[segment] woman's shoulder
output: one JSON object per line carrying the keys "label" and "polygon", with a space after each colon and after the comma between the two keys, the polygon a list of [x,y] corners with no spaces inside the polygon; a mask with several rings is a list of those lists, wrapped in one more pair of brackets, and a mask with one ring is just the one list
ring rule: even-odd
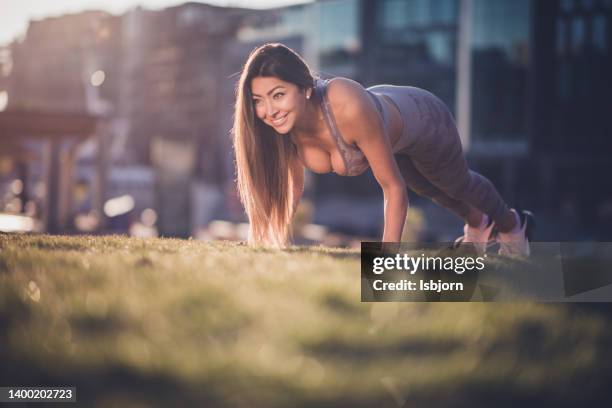
{"label": "woman's shoulder", "polygon": [[334,110],[334,112],[341,111],[355,112],[370,107],[369,103],[371,102],[366,90],[362,85],[352,79],[341,77],[335,77],[327,81],[327,97]]}
{"label": "woman's shoulder", "polygon": [[339,121],[343,119],[349,123],[353,122],[357,119],[367,117],[374,119],[378,113],[376,106],[369,95],[367,91],[362,85],[355,81],[347,78],[340,77],[336,77],[328,81],[327,88],[327,96],[337,120]]}
{"label": "woman's shoulder", "polygon": [[326,80],[327,86],[327,92],[330,97],[333,96],[339,98],[350,96],[353,94],[359,94],[365,92],[365,88],[357,82],[351,79],[343,77],[335,77],[330,79]]}

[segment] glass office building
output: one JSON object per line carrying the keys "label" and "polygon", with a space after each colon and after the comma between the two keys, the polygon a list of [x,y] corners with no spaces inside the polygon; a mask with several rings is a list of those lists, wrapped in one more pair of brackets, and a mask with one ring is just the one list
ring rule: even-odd
{"label": "glass office building", "polygon": [[322,76],[345,76],[359,81],[359,72],[358,68],[362,46],[360,32],[360,23],[359,16],[361,3],[357,0],[332,0],[314,4],[313,13],[318,24],[313,33],[316,41],[318,69]]}
{"label": "glass office building", "polygon": [[[594,174],[603,174],[610,170],[609,153],[612,149],[612,122],[608,121],[612,91],[612,0],[322,0],[315,3],[323,17],[316,32],[321,36],[320,69],[332,74],[349,76],[367,86],[378,84],[410,85],[427,89],[440,97],[449,107],[455,116],[470,164],[490,178],[509,202],[533,206],[558,207],[564,202],[580,207],[582,201],[592,207],[581,213],[597,214],[597,202],[605,203],[608,189],[596,185]],[[324,42],[336,45],[326,49]],[[357,23],[346,21],[357,18]]]}
{"label": "glass office building", "polygon": [[380,84],[409,85],[425,88],[439,96],[453,112],[455,95],[456,45],[458,16],[457,12],[458,0],[381,0],[379,1],[362,1],[362,10],[361,19],[363,26],[362,32],[364,45],[362,76],[366,85]]}
{"label": "glass office building", "polygon": [[[550,101],[543,100],[542,103],[549,105],[549,111],[541,113],[555,119],[542,133],[553,135],[559,143],[551,143],[556,151],[570,146],[573,152],[605,151],[611,147],[612,127],[609,118],[610,113],[612,85],[612,0],[584,0],[578,1],[562,0],[551,12],[539,11],[543,15],[548,15],[555,28],[544,41],[548,40],[548,48],[551,52],[549,60],[542,62],[542,69],[550,73],[542,76],[541,86],[547,86],[542,94],[549,97]],[[583,137],[588,134],[588,144]]]}
{"label": "glass office building", "polygon": [[528,102],[527,86],[529,70],[531,65],[529,44],[530,38],[530,0],[472,0],[471,66],[471,111],[470,115],[471,143],[477,146],[479,142],[492,142],[507,146],[518,146],[527,140],[528,126],[527,120]]}

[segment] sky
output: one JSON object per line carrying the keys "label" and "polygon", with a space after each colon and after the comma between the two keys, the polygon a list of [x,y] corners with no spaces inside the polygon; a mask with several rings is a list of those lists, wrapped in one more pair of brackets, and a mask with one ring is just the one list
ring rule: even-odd
{"label": "sky", "polygon": [[[29,20],[53,16],[58,16],[63,14],[95,9],[104,10],[116,14],[120,14],[131,8],[140,5],[149,9],[157,9],[181,4],[188,1],[174,0],[0,0],[0,45],[9,43],[15,38],[25,32]],[[209,0],[199,2],[223,6],[245,7],[256,8],[265,8],[307,2],[311,0]]]}

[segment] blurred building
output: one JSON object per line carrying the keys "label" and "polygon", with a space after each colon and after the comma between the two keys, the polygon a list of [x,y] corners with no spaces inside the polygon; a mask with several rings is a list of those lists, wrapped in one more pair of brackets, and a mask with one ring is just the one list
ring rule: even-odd
{"label": "blurred building", "polygon": [[10,53],[10,61],[6,62],[4,74],[0,83],[8,95],[8,103],[5,109],[34,109],[52,112],[83,112],[86,105],[86,88],[89,81],[87,69],[95,55],[96,27],[104,19],[110,16],[107,12],[92,11],[58,17],[53,17],[31,22],[23,39],[14,41],[6,48]]}
{"label": "blurred building", "polygon": [[[511,205],[533,208],[541,213],[540,239],[556,240],[583,237],[608,237],[612,222],[609,210],[612,192],[610,181],[601,179],[601,175],[611,173],[612,130],[606,114],[612,104],[611,90],[612,80],[612,2],[605,0],[553,0],[544,2],[533,0],[321,0],[314,7],[342,17],[355,18],[356,24],[323,19],[318,27],[319,67],[321,71],[341,75],[348,72],[365,86],[384,83],[422,87],[438,95],[454,113],[471,166],[491,179]],[[381,196],[371,172],[343,183],[347,195],[360,196],[362,203],[369,196]],[[318,196],[325,197],[338,191],[339,184],[332,175],[317,176]],[[357,38],[352,42],[336,45],[333,59],[324,46],[325,32],[333,33],[329,38]],[[382,213],[372,205],[371,214]],[[555,222],[560,216],[568,222]]]}
{"label": "blurred building", "polygon": [[[123,51],[127,58],[122,77],[125,84],[121,114],[126,118],[126,161],[150,164],[156,169],[156,207],[159,212],[159,230],[162,235],[189,236],[197,224],[207,222],[223,208],[225,185],[232,175],[228,173],[231,156],[229,129],[226,122],[221,119],[232,106],[220,103],[228,86],[222,79],[228,75],[224,69],[227,44],[231,43],[243,19],[249,12],[243,9],[225,8],[196,3],[189,3],[157,11],[133,10],[122,16]],[[210,216],[202,217],[203,212]]]}
{"label": "blurred building", "polygon": [[[126,194],[133,196],[137,208],[149,207],[152,195],[157,210],[160,234],[187,237],[191,232],[193,219],[203,223],[218,215],[213,208],[223,211],[226,185],[231,178],[231,153],[228,122],[218,120],[226,116],[232,102],[226,97],[231,86],[218,78],[227,77],[224,48],[235,36],[249,10],[217,7],[196,3],[187,3],[180,6],[154,11],[137,8],[119,16],[92,11],[31,22],[25,37],[13,43],[0,54],[3,71],[0,89],[7,98],[6,111],[37,108],[53,112],[88,112],[103,119],[95,142],[79,146],[75,178],[81,186],[100,186],[88,189],[88,194],[102,196],[104,201]],[[90,198],[79,201],[85,211],[94,205]],[[224,94],[229,104],[225,106],[218,101]],[[102,167],[102,176],[96,174],[94,167]],[[215,199],[202,200],[202,193]],[[209,208],[191,208],[195,203]],[[204,211],[209,217],[198,216]],[[135,182],[141,188],[132,188]],[[154,174],[153,184],[149,174]]]}
{"label": "blurred building", "polygon": [[[606,0],[320,0],[305,4],[262,10],[219,7],[193,2],[160,10],[136,8],[120,16],[92,11],[32,22],[24,38],[0,49],[0,110],[34,106],[51,111],[86,111],[102,119],[96,134],[96,142],[80,146],[76,179],[98,184],[97,194],[107,200],[121,194],[134,194],[137,208],[147,208],[152,199],[158,214],[158,225],[161,235],[187,236],[214,219],[240,221],[245,219],[235,191],[231,138],[235,89],[242,66],[251,50],[266,42],[281,42],[301,53],[316,73],[325,78],[345,75],[366,85],[385,84],[420,86],[438,95],[454,113],[471,166],[491,179],[510,203],[529,207],[554,220],[564,217],[574,230],[567,237],[600,237],[612,228],[612,188],[604,175],[610,173],[611,125],[607,120],[612,80],[612,1]],[[382,227],[382,195],[370,171],[356,178],[309,174],[307,196],[315,201],[314,220],[342,232],[376,236]],[[562,231],[553,229],[539,239],[564,239]],[[132,178],[130,183],[122,183],[115,169],[126,169]],[[99,165],[102,171],[93,176],[92,167]]]}
{"label": "blurred building", "polygon": [[529,167],[537,177],[532,179],[528,174],[520,177],[529,181],[527,191],[542,208],[556,208],[560,210],[564,220],[576,220],[583,236],[603,240],[612,239],[612,181],[604,175],[612,174],[612,124],[609,119],[612,100],[612,1],[563,1],[547,3],[534,2],[530,11],[534,23],[531,40],[532,46],[528,93],[528,136],[530,151]]}
{"label": "blurred building", "polygon": [[[16,171],[2,172],[0,182],[20,183],[19,206],[8,212],[24,213],[43,221],[45,231],[60,232],[68,225],[73,202],[75,164],[78,145],[84,140],[95,135],[97,131],[95,114],[86,109],[88,98],[86,90],[89,79],[86,68],[95,39],[93,27],[109,14],[102,12],[85,12],[77,14],[31,22],[25,37],[4,47],[0,53],[0,132],[2,139],[0,158]],[[0,205],[0,211],[7,210],[7,205]]]}

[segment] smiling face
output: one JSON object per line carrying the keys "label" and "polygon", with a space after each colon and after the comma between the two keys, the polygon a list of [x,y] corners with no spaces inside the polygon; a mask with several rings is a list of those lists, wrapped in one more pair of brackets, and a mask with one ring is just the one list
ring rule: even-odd
{"label": "smiling face", "polygon": [[287,82],[275,77],[255,77],[251,83],[251,92],[253,96],[253,104],[255,112],[258,118],[262,120],[265,124],[274,128],[277,133],[284,134],[289,133],[306,108],[306,96],[310,94],[311,90],[301,90],[297,85]]}

